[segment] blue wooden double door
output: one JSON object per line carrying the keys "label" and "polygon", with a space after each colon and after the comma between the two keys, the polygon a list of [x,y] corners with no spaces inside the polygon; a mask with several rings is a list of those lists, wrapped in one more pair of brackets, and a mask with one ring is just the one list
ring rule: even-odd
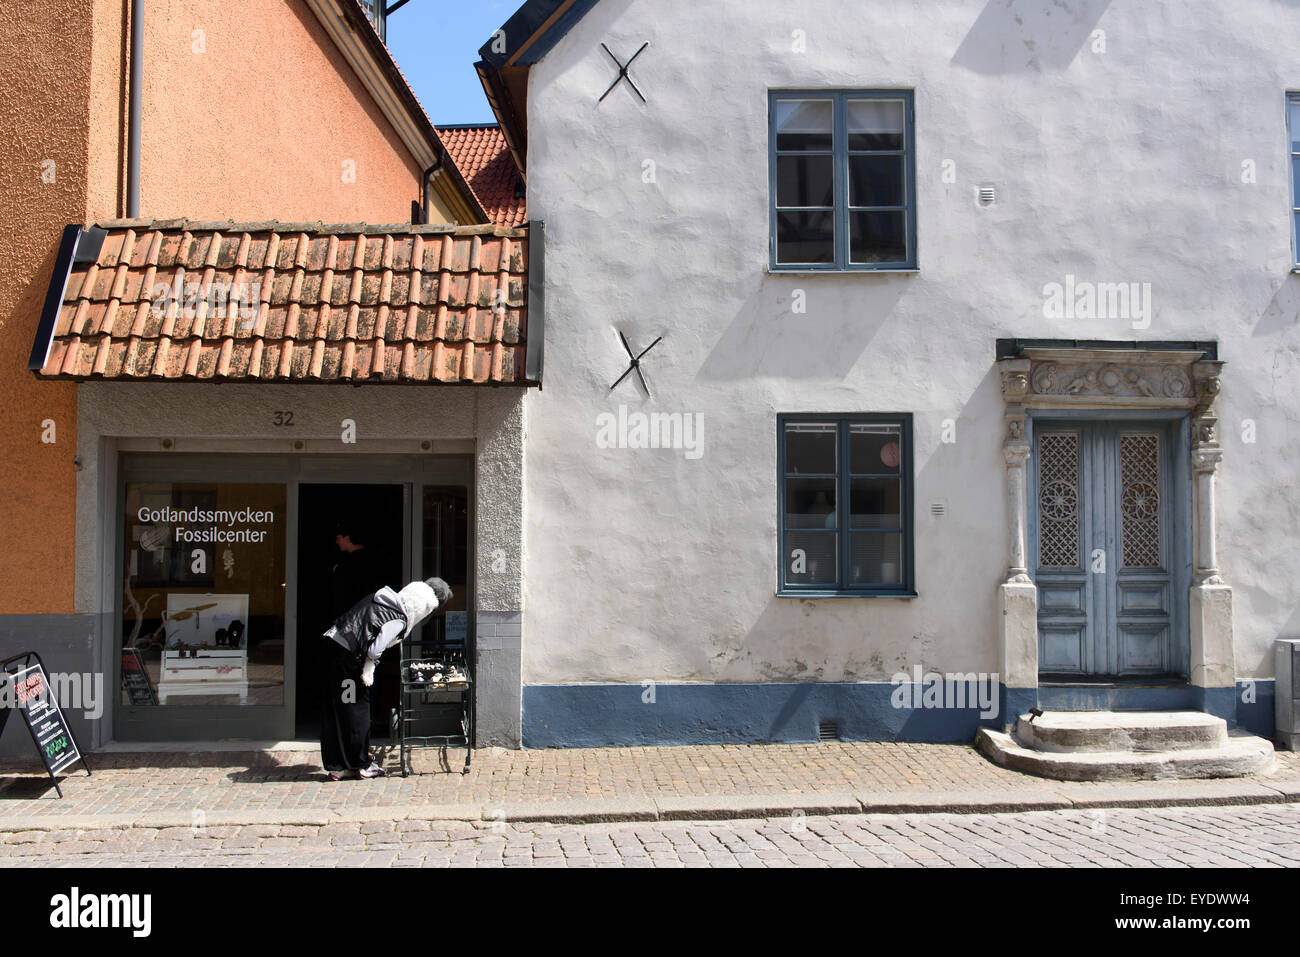
{"label": "blue wooden double door", "polygon": [[1094,421],[1041,419],[1034,422],[1031,479],[1032,559],[1038,591],[1039,678],[1089,680],[1185,676],[1187,665],[1187,579],[1191,576],[1185,421]]}

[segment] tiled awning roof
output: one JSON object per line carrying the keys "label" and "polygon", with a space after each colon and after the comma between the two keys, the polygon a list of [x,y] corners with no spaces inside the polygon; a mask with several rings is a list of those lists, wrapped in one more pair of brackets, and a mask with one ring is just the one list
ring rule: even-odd
{"label": "tiled awning roof", "polygon": [[496,123],[438,127],[438,133],[454,164],[461,171],[481,205],[493,222],[500,226],[517,226],[526,221],[526,202],[521,190],[521,181],[508,145],[500,128]]}
{"label": "tiled awning roof", "polygon": [[[35,351],[39,377],[79,379],[382,383],[451,383],[526,384],[528,230],[523,228],[255,223],[246,224],[143,220],[110,222],[82,233],[53,325]],[[58,276],[50,294],[59,297]]]}

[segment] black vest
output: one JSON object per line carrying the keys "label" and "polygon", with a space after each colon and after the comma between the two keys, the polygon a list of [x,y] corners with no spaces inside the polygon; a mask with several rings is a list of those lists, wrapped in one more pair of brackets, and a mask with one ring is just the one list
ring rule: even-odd
{"label": "black vest", "polygon": [[358,667],[363,664],[371,643],[379,634],[385,624],[394,620],[406,620],[403,613],[387,604],[374,600],[374,596],[370,595],[360,600],[336,620],[335,625],[338,635],[346,641],[348,649]]}

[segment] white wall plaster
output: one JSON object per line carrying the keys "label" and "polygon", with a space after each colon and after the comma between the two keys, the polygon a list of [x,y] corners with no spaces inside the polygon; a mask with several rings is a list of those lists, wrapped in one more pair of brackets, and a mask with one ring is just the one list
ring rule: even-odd
{"label": "white wall plaster", "polygon": [[[545,391],[528,397],[524,682],[672,680],[881,680],[914,663],[951,671],[998,670],[997,595],[1006,562],[1002,405],[994,362],[995,338],[1218,340],[1225,364],[1219,411],[1224,460],[1217,477],[1219,567],[1233,591],[1238,678],[1271,676],[1273,638],[1300,633],[1300,494],[1300,276],[1292,276],[1285,90],[1300,89],[1300,67],[1293,50],[1300,8],[1271,0],[1124,4],[1090,0],[1071,6],[954,0],[942,4],[833,2],[716,4],[603,0],[532,70],[529,99],[529,216],[547,222],[547,362]],[[803,87],[915,89],[920,275],[769,276],[767,91]],[[776,413],[796,412],[914,412],[917,600],[793,600],[776,598]],[[688,461],[680,450],[597,449],[596,416],[621,404],[648,411],[704,413],[705,455]],[[1043,287],[1070,275],[1088,281],[1151,283],[1154,313],[1147,330],[1124,319],[1045,319]],[[617,329],[639,350],[660,334],[666,339],[644,360],[652,401],[630,380],[607,392],[626,364]],[[649,102],[643,104],[625,83],[597,102],[618,71],[599,43],[624,59],[650,40],[630,72]],[[997,202],[980,208],[973,190],[995,183]],[[943,419],[957,419],[957,443],[939,442]],[[807,314],[791,313],[792,290],[806,290]],[[792,31],[806,31],[806,53],[792,52]],[[926,505],[946,498],[947,516],[932,518]],[[1242,442],[1244,420],[1254,420],[1257,441]],[[654,160],[657,182],[643,183],[644,161]],[[1242,183],[1243,162],[1254,163],[1257,182]],[[943,182],[944,161],[955,162],[956,183]],[[1105,53],[1093,52],[1097,30],[1105,30]]]}

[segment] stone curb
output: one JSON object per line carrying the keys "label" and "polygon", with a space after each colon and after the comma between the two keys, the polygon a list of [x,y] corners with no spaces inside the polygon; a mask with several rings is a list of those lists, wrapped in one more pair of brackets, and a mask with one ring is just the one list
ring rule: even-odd
{"label": "stone curb", "polygon": [[[1300,780],[1269,784],[1208,781],[1159,786],[1064,787],[1051,790],[1022,789],[997,791],[901,792],[862,791],[855,794],[769,794],[763,795],[640,797],[545,802],[431,805],[299,810],[216,810],[205,813],[200,826],[217,827],[269,825],[286,826],[317,826],[412,820],[436,822],[503,823],[597,823],[691,821],[859,814],[981,814],[1065,810],[1252,805],[1300,802]],[[136,814],[45,815],[0,815],[0,832],[74,830],[196,828],[192,813],[165,812],[143,816]]]}

